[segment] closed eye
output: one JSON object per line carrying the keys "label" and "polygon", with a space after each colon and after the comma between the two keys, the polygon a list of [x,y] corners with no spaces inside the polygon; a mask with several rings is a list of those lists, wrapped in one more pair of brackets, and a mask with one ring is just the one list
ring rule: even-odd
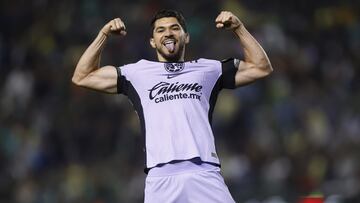
{"label": "closed eye", "polygon": [[155,32],[159,33],[164,32],[164,29],[163,28],[159,28],[155,30],[157,31]]}
{"label": "closed eye", "polygon": [[170,27],[172,28],[170,29],[175,30],[180,30],[180,26],[176,25],[174,25]]}

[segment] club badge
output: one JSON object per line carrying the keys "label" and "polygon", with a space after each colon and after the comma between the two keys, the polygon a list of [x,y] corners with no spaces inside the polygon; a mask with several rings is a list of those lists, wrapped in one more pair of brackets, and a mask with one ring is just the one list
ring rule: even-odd
{"label": "club badge", "polygon": [[184,69],[185,63],[164,63],[165,70],[170,73],[174,73],[182,71]]}

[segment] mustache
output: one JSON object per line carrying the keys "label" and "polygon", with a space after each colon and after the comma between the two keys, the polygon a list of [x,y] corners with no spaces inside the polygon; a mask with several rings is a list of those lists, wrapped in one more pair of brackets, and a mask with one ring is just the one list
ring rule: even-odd
{"label": "mustache", "polygon": [[166,40],[171,39],[176,41],[176,38],[171,36],[167,37],[163,37],[165,38],[162,40],[164,42]]}

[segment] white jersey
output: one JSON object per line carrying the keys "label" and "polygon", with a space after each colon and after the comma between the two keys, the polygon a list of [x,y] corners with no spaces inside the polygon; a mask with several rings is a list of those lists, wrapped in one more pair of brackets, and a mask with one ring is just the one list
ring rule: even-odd
{"label": "white jersey", "polygon": [[214,138],[211,126],[212,115],[218,93],[223,88],[233,88],[236,69],[234,68],[228,71],[229,75],[225,78],[223,73],[224,67],[220,61],[205,59],[201,59],[192,61],[180,63],[169,63],[141,60],[136,63],[125,65],[118,68],[118,92],[127,95],[132,103],[139,117],[141,126],[142,133],[145,137],[146,169],[163,165],[168,163],[196,158],[200,158],[204,162],[220,165],[220,163],[216,152]]}

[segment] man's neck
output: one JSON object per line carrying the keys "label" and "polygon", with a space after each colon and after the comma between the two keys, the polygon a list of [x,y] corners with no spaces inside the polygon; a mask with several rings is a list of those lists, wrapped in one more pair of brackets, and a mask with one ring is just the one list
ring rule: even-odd
{"label": "man's neck", "polygon": [[158,61],[161,62],[170,62],[171,63],[184,62],[184,57],[182,57],[179,59],[169,60],[162,57],[158,57]]}
{"label": "man's neck", "polygon": [[179,58],[177,59],[172,59],[174,60],[164,58],[161,54],[157,52],[157,57],[159,62],[170,62],[174,63],[179,62],[184,62],[185,49],[184,51],[183,49],[183,52]]}

